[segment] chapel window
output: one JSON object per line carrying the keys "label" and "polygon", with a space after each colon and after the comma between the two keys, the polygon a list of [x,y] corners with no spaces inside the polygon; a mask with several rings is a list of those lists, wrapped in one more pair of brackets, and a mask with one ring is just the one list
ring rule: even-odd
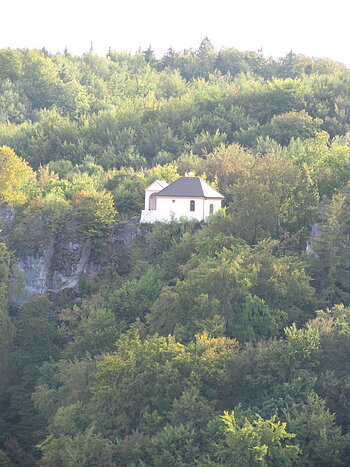
{"label": "chapel window", "polygon": [[195,202],[196,201],[192,200],[190,202],[190,211],[195,211]]}
{"label": "chapel window", "polygon": [[213,215],[214,211],[214,205],[212,204],[210,204],[209,213],[211,215]]}

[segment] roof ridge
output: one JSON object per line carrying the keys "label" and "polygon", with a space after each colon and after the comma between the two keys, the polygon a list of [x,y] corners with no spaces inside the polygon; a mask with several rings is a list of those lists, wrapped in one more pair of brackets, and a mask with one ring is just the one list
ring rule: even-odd
{"label": "roof ridge", "polygon": [[[204,183],[208,186],[218,194],[221,196],[222,196],[220,192],[211,186],[210,183],[209,183],[205,180],[204,180],[200,177],[199,177],[201,184],[201,186],[203,182]],[[203,192],[204,194],[204,191],[203,186],[202,186]]]}
{"label": "roof ridge", "polygon": [[206,181],[202,180],[200,176],[181,176],[176,180],[172,183],[157,193],[156,196],[182,196],[189,197],[212,198],[225,198],[220,193],[209,185]]}
{"label": "roof ridge", "polygon": [[[157,179],[155,180],[146,187],[145,190],[146,190],[154,184],[157,183],[161,186],[164,184],[167,186],[169,186],[169,184],[164,180],[159,180]],[[164,185],[162,189],[166,188],[164,187]]]}

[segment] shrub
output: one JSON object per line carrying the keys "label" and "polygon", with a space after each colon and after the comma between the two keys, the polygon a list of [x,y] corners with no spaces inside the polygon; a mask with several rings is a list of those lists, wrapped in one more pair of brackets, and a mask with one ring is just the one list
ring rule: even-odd
{"label": "shrub", "polygon": [[101,245],[106,234],[111,231],[114,225],[117,212],[114,207],[113,198],[111,194],[105,191],[99,192],[95,190],[88,192],[81,192],[74,200],[74,204],[78,211],[78,216],[80,224],[79,229],[84,235],[85,239],[92,243],[95,247]]}

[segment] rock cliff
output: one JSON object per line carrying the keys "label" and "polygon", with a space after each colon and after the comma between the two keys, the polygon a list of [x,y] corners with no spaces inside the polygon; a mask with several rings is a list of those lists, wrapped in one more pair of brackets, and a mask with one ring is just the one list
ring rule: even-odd
{"label": "rock cliff", "polygon": [[57,293],[69,288],[76,287],[82,275],[88,273],[98,273],[108,262],[113,261],[115,267],[120,274],[128,273],[129,255],[130,249],[143,244],[148,231],[148,227],[140,225],[136,219],[128,222],[117,224],[100,250],[95,252],[85,240],[83,235],[78,228],[79,224],[73,212],[57,232],[52,232],[47,215],[42,212],[26,221],[26,225],[22,224],[20,231],[16,226],[14,209],[8,205],[1,205],[0,210],[0,241],[5,241],[13,253],[13,275],[11,282],[9,301],[10,306],[16,306],[36,295],[40,295],[50,292]]}

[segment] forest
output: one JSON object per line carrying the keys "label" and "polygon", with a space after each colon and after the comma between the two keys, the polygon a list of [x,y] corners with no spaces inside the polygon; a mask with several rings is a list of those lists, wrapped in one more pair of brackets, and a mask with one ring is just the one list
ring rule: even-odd
{"label": "forest", "polygon": [[[172,49],[158,59],[151,47],[133,54],[110,49],[106,58],[89,51],[82,56],[29,49],[0,49],[0,206],[13,208],[16,217],[10,227],[0,217],[0,466],[55,467],[314,466],[345,466],[350,464],[350,184],[350,70],[343,64],[293,53],[277,59],[263,57],[263,53],[226,48],[217,50],[207,37],[197,48],[178,52]],[[40,248],[29,232],[45,221],[43,244],[72,224],[72,218],[100,271],[82,274],[76,287],[34,296],[16,306],[10,303],[11,288],[18,277],[17,252],[26,247]],[[189,173],[202,177],[225,196],[224,207],[206,223],[186,221],[143,226],[143,241],[122,250],[117,258],[104,253],[117,227],[138,222],[144,200],[144,189],[156,179],[171,182]]]}

